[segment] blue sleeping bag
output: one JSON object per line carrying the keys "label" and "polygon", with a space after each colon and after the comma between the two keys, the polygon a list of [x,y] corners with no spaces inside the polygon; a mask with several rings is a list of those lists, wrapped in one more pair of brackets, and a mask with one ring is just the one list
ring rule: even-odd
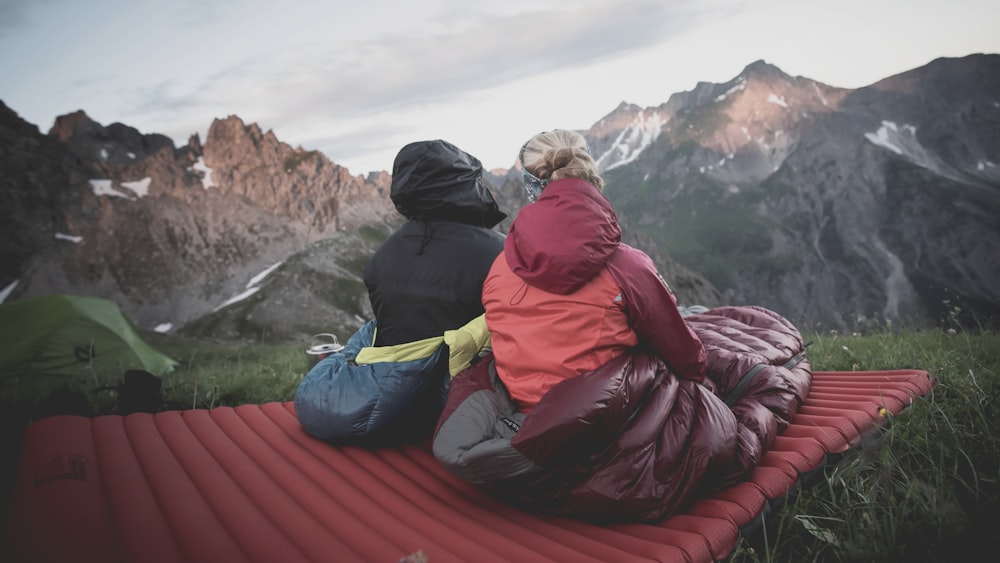
{"label": "blue sleeping bag", "polygon": [[[398,361],[381,361],[360,364],[355,361],[362,350],[371,351],[376,329],[375,321],[371,320],[350,337],[343,350],[326,357],[309,370],[297,388],[294,400],[295,412],[302,427],[309,435],[334,444],[351,444],[373,446],[418,440],[430,437],[446,400],[450,382],[448,345],[441,339],[425,341],[415,360],[412,346],[409,353],[396,355],[407,359]],[[390,350],[408,346],[386,347]]]}

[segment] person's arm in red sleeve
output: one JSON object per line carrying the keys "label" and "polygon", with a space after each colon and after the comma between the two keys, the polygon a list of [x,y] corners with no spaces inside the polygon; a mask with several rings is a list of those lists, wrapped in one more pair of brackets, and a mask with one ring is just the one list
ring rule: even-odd
{"label": "person's arm in red sleeve", "polygon": [[642,344],[647,346],[665,361],[670,368],[679,376],[699,382],[704,380],[706,368],[706,353],[701,341],[684,320],[678,309],[676,299],[666,283],[658,273],[652,260],[644,253],[627,245],[622,244],[606,266],[621,289],[630,321]]}

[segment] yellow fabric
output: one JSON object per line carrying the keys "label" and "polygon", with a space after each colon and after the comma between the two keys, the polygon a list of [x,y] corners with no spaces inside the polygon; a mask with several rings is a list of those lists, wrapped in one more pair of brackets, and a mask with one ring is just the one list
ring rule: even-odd
{"label": "yellow fabric", "polygon": [[485,321],[485,315],[481,315],[458,329],[446,331],[443,337],[444,341],[449,347],[450,354],[449,363],[449,370],[452,377],[469,366],[476,355],[491,345],[491,336]]}
{"label": "yellow fabric", "polygon": [[443,337],[439,336],[412,342],[390,346],[370,347],[362,348],[355,359],[356,364],[367,364],[385,362],[400,362],[418,360],[427,358],[437,350],[444,341]]}
{"label": "yellow fabric", "polygon": [[483,350],[490,346],[491,340],[485,320],[485,315],[481,315],[458,329],[446,331],[444,335],[392,346],[372,347],[362,348],[355,359],[356,364],[368,364],[384,362],[402,362],[424,359],[435,353],[442,343],[449,345],[449,372],[452,377],[470,365],[472,360]]}

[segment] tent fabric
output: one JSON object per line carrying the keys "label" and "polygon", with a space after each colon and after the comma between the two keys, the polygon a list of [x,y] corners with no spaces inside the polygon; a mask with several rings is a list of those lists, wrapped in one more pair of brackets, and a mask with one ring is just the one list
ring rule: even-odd
{"label": "tent fabric", "polygon": [[790,493],[849,451],[921,395],[929,393],[935,382],[925,370],[868,372],[814,372],[810,395],[747,480],[695,503],[689,511],[657,523],[598,525],[572,519],[520,511],[449,474],[433,457],[428,443],[387,448],[335,447],[306,435],[290,402],[92,418],[61,416],[41,420],[27,427],[7,521],[5,560],[22,562],[207,561],[395,561],[420,551],[433,563],[456,561],[710,561],[728,558],[742,534],[755,530],[764,516]]}
{"label": "tent fabric", "polygon": [[97,373],[120,377],[127,369],[142,369],[159,376],[169,373],[178,363],[144,342],[114,302],[99,298],[68,295],[46,295],[0,304],[0,342],[5,343],[0,350],[0,374],[73,376]]}

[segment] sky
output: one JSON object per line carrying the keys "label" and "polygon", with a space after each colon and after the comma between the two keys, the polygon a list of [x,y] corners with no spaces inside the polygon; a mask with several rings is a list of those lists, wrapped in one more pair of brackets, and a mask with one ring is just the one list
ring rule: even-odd
{"label": "sky", "polygon": [[275,133],[282,142],[320,151],[355,174],[390,169],[398,149],[413,141],[443,138],[479,158],[488,169],[511,167],[521,144],[538,131],[556,128],[586,130],[624,101],[646,107],[662,104],[674,93],[691,90],[700,82],[728,82],[754,61],[764,59],[792,76],[803,76],[837,87],[858,88],[940,58],[1000,52],[1000,3],[996,0],[573,0],[281,0],[0,0],[0,101],[46,133],[58,116],[82,109],[99,124],[124,123],[144,133],[165,133],[180,147],[196,132],[204,142],[212,120],[233,115]]}

